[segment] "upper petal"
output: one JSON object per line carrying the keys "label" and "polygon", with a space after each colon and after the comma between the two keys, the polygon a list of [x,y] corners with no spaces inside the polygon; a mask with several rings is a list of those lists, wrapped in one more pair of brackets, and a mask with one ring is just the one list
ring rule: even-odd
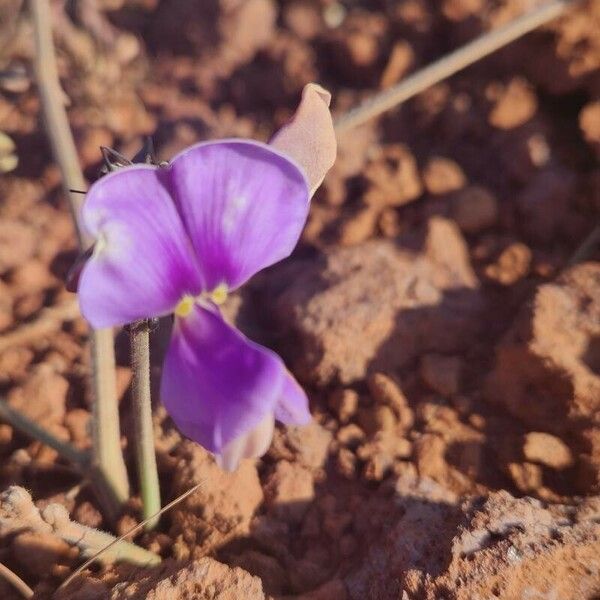
{"label": "upper petal", "polygon": [[83,269],[78,288],[80,306],[84,317],[96,328],[125,324],[141,318],[158,316],[170,312],[184,293],[198,293],[200,289],[200,278],[188,237],[172,199],[157,177],[158,168],[140,165],[124,168],[102,178],[89,189],[82,211],[83,225],[96,240],[93,254]]}
{"label": "upper petal", "polygon": [[271,140],[271,145],[294,159],[304,171],[310,184],[310,191],[311,197],[323,180],[326,173],[334,164],[337,152],[337,143],[331,113],[329,109],[331,94],[319,85],[312,83],[306,85],[303,90],[301,102],[291,121],[277,132]]}
{"label": "upper petal", "polygon": [[260,270],[288,256],[296,245],[307,217],[308,209],[308,187],[302,171],[291,160],[264,144],[240,140],[226,140],[218,142],[195,145],[179,154],[161,176],[175,199],[197,254],[204,289],[211,290],[221,284],[226,284],[229,289],[236,288]]}
{"label": "upper petal", "polygon": [[226,323],[215,308],[204,308],[196,305],[191,314],[184,318],[176,318],[172,337],[163,368],[161,395],[163,403],[180,430],[212,452],[220,453],[234,440],[247,434],[261,423],[268,415],[272,415],[276,404],[281,395],[285,376],[285,369],[281,360],[276,354],[250,341],[238,331]]}

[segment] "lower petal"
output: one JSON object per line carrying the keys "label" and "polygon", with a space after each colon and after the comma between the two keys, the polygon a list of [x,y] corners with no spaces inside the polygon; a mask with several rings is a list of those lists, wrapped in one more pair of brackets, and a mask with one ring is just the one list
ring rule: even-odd
{"label": "lower petal", "polygon": [[279,421],[287,425],[307,425],[311,420],[308,399],[304,391],[292,375],[286,370],[282,392],[278,400],[275,410],[275,418]]}
{"label": "lower petal", "polygon": [[250,341],[238,331],[226,323],[216,309],[196,306],[188,316],[175,319],[172,337],[165,361],[161,386],[162,401],[178,427],[185,435],[193,439],[215,454],[221,454],[231,442],[249,433],[275,411],[275,407],[282,395],[286,378],[283,363],[276,354]]}
{"label": "lower petal", "polygon": [[269,412],[258,425],[247,433],[238,437],[227,444],[223,449],[221,453],[215,455],[216,463],[223,469],[229,471],[234,471],[242,458],[257,458],[265,454],[271,443],[274,430],[274,415]]}

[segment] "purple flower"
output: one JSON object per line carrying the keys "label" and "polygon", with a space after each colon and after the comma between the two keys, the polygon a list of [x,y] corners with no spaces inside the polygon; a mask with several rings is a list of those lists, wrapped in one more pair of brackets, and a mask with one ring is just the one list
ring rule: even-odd
{"label": "purple flower", "polygon": [[[234,469],[242,457],[261,456],[270,445],[275,419],[287,424],[302,425],[311,420],[306,395],[275,353],[253,342],[223,320],[218,307],[230,293],[262,269],[288,256],[298,241],[309,210],[310,195],[330,165],[316,173],[301,156],[302,167],[278,149],[276,136],[273,146],[251,141],[227,140],[195,145],[176,156],[167,168],[139,165],[127,167],[101,178],[88,192],[82,213],[83,224],[96,240],[94,251],[82,271],[78,291],[82,314],[96,328],[122,325],[144,318],[175,314],[172,336],[164,363],[161,387],[162,402],[181,431],[216,455],[223,468]],[[278,134],[283,148],[293,140],[294,122]]]}

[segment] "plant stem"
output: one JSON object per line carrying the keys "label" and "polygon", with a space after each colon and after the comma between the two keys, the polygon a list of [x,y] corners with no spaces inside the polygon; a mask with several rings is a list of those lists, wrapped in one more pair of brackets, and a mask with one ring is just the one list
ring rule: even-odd
{"label": "plant stem", "polygon": [[14,587],[20,594],[24,598],[31,598],[35,595],[33,591],[23,580],[7,567],[4,564],[0,563],[0,575]]}
{"label": "plant stem", "polygon": [[56,450],[58,454],[67,460],[83,473],[89,464],[89,458],[87,454],[79,450],[68,443],[60,440],[45,429],[16,410],[9,406],[5,400],[0,399],[0,419],[8,423],[13,427],[28,436]]}
{"label": "plant stem", "polygon": [[[143,514],[144,520],[160,511],[160,491],[156,461],[152,415],[150,375],[149,324],[147,320],[140,320],[130,325],[130,339],[131,363],[133,371],[132,390],[132,403],[134,426],[134,442],[143,508]],[[148,522],[145,528],[150,531],[157,525],[159,519],[155,518]]]}
{"label": "plant stem", "polygon": [[[33,23],[36,50],[35,57],[35,71],[47,132],[52,148],[53,155],[61,170],[64,192],[68,200],[81,250],[87,248],[92,242],[79,223],[82,196],[69,190],[86,190],[86,183],[81,171],[74,142],[63,103],[52,36],[51,15],[48,0],[29,0],[29,8]],[[94,461],[101,476],[97,479],[101,488],[101,495],[108,517],[112,519],[129,496],[129,483],[120,443],[118,403],[116,393],[115,362],[112,329],[91,331],[93,387],[94,399],[94,424],[93,433]]]}
{"label": "plant stem", "polygon": [[572,266],[580,262],[583,262],[589,259],[596,249],[596,248],[600,247],[600,222],[590,233],[578,247],[568,262],[567,266]]}
{"label": "plant stem", "polygon": [[503,26],[484,34],[467,44],[408,77],[395,86],[368,99],[357,107],[338,118],[335,123],[336,132],[340,133],[360,125],[385,112],[488,55],[563,13],[571,5],[578,0],[552,0]]}
{"label": "plant stem", "polygon": [[[109,544],[94,555],[89,558],[86,562],[81,565],[59,586],[58,590],[68,587],[69,584],[93,562],[100,559],[103,554],[111,549],[112,547],[128,537],[133,535],[146,526],[146,519],[114,540]],[[167,512],[187,498],[205,485],[205,481],[201,481],[193,486],[159,510],[156,514],[151,515],[150,519],[157,518],[161,515]]]}

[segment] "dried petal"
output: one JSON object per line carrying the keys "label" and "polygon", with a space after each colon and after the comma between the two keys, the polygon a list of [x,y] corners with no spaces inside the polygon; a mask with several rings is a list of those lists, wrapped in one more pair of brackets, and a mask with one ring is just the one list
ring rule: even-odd
{"label": "dried petal", "polygon": [[337,144],[331,114],[329,109],[331,94],[319,85],[312,83],[304,86],[301,102],[292,120],[275,134],[270,143],[274,147],[288,155],[296,161],[304,171],[310,185],[310,195],[312,196],[323,180],[327,171],[331,168],[335,161],[337,150]]}

